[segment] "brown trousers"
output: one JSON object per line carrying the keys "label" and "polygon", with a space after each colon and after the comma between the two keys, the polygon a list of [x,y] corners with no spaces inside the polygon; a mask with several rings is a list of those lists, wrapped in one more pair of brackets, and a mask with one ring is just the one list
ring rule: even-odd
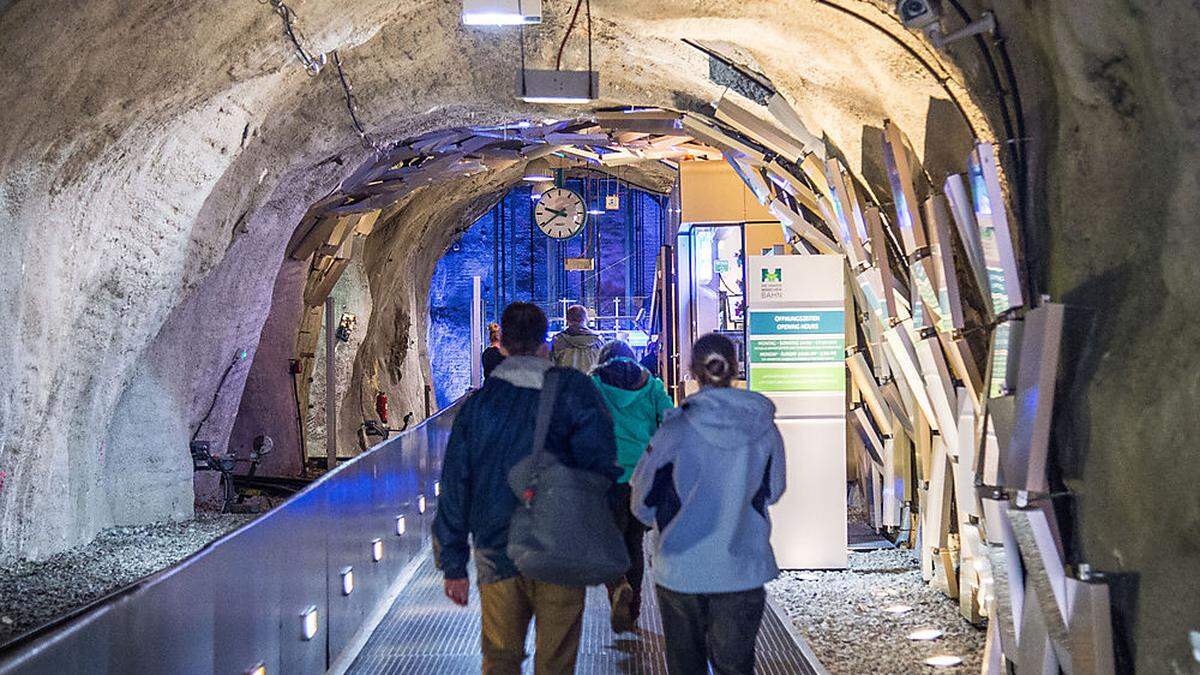
{"label": "brown trousers", "polygon": [[482,671],[484,675],[519,675],[526,654],[524,649],[530,619],[535,619],[536,641],[534,659],[536,675],[557,675],[573,673],[576,661],[581,633],[585,594],[585,589],[534,581],[518,576],[479,586],[482,610],[481,645],[483,658]]}

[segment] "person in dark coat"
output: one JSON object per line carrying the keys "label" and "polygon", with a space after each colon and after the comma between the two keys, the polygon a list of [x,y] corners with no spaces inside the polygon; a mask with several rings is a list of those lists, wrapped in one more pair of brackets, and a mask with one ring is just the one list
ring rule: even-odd
{"label": "person in dark coat", "polygon": [[631,562],[631,568],[622,578],[607,584],[610,600],[610,622],[613,632],[620,633],[634,630],[640,615],[644,561],[643,541],[646,528],[631,512],[629,481],[651,438],[674,403],[666,393],[663,383],[638,363],[634,352],[627,343],[618,340],[607,343],[601,350],[598,364],[592,372],[592,377],[613,416],[617,450],[617,461],[623,472],[614,489],[614,515],[619,529],[622,533]]}
{"label": "person in dark coat", "polygon": [[[509,355],[459,409],[448,440],[440,484],[442,489],[433,526],[433,543],[437,566],[444,574],[445,595],[463,607],[469,601],[468,560],[472,547],[482,608],[483,673],[520,673],[529,621],[536,618],[535,673],[573,673],[581,633],[585,589],[536,581],[523,577],[507,554],[509,523],[519,502],[506,481],[511,468],[531,452],[543,381],[553,364],[546,356],[547,319],[539,307],[525,302],[507,306],[501,320],[502,345]],[[623,473],[616,465],[616,449],[612,419],[597,388],[585,374],[569,368],[557,368],[559,387],[544,447],[567,465],[598,473],[614,481]]]}
{"label": "person in dark coat", "polygon": [[489,376],[492,372],[505,358],[505,354],[502,348],[501,339],[501,328],[499,324],[493,322],[488,325],[489,339],[490,346],[484,350],[481,356],[482,371],[485,378]]}

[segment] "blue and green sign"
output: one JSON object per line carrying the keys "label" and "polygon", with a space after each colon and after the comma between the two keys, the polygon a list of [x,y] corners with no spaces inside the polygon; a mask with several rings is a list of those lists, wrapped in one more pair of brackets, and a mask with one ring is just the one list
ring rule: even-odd
{"label": "blue and green sign", "polygon": [[[844,352],[845,348],[844,310],[813,309],[807,310],[751,311],[749,319],[749,338],[750,390],[763,392],[842,392],[845,386]],[[769,271],[763,270],[764,279]]]}

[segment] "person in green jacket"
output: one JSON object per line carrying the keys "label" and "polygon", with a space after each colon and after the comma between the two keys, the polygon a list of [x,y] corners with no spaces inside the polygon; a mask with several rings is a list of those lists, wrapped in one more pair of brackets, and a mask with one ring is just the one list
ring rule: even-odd
{"label": "person in green jacket", "polygon": [[592,378],[612,415],[617,446],[617,460],[622,473],[614,489],[613,509],[617,523],[623,534],[632,566],[623,578],[608,584],[613,632],[619,633],[634,630],[640,614],[642,583],[644,572],[643,540],[646,529],[631,512],[629,481],[651,438],[663,420],[664,412],[674,407],[661,380],[653,376],[637,362],[635,353],[626,342],[613,341],[606,344],[599,353],[596,366],[592,371]]}

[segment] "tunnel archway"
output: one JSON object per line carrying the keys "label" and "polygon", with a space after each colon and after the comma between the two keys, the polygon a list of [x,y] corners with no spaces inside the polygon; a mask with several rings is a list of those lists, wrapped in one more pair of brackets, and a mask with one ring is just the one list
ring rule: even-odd
{"label": "tunnel archway", "polygon": [[[188,515],[193,479],[183,447],[197,431],[231,446],[246,379],[264,352],[272,307],[299,287],[306,265],[283,262],[296,226],[375,152],[359,144],[334,76],[306,77],[269,6],[249,3],[218,16],[196,9],[25,2],[0,7],[1,52],[19,66],[0,75],[4,91],[45,90],[46,97],[21,97],[0,115],[4,252],[0,315],[21,331],[0,357],[6,383],[0,415],[0,528],[5,552],[41,557],[91,537],[105,525]],[[1195,519],[1194,468],[1180,468],[1171,450],[1188,443],[1189,387],[1174,387],[1177,364],[1190,364],[1190,221],[1196,202],[1195,92],[1184,46],[1197,21],[1182,8],[1089,10],[1060,2],[1036,8],[994,7],[1006,37],[1027,130],[1018,135],[1010,98],[998,100],[988,64],[969,41],[940,51],[902,27],[881,2],[811,1],[786,12],[767,1],[698,7],[665,2],[597,8],[597,62],[604,76],[604,103],[701,112],[725,87],[709,78],[709,57],[678,39],[725,43],[719,52],[763,71],[862,184],[887,200],[883,167],[870,163],[864,129],[895,120],[929,174],[961,171],[962,152],[942,152],[940,119],[954,120],[960,106],[973,137],[1000,142],[1014,209],[1022,215],[1030,289],[1111,316],[1090,335],[1055,435],[1061,446],[1056,468],[1079,499],[1072,546],[1102,568],[1142,574],[1138,603],[1123,605],[1118,626],[1140,646],[1135,657],[1149,669],[1183,663],[1187,652],[1170,616],[1200,604],[1170,580],[1195,557],[1173,525]],[[370,139],[386,146],[433,130],[588,114],[515,104],[511,97],[513,35],[459,28],[454,8],[433,3],[310,3],[298,9],[306,48],[315,54],[339,49]],[[387,207],[362,253],[368,281],[381,289],[366,334],[388,343],[403,332],[405,348],[383,352],[401,407],[418,408],[428,370],[420,336],[421,285],[454,228],[469,222],[515,175],[502,171],[451,180]],[[530,61],[550,62],[568,18],[548,11],[545,30],[526,36]],[[88,35],[89,59],[72,58],[76,35]],[[1144,505],[1150,486],[1180,498]],[[1002,84],[1007,60],[992,52]],[[567,61],[583,57],[577,44],[568,44]],[[396,262],[411,261],[412,274],[399,275]],[[1160,542],[1173,542],[1171,556],[1157,555]],[[1141,461],[1127,469],[1129,447]],[[1135,407],[1157,414],[1113,413]],[[1110,356],[1132,346],[1120,364]],[[1129,540],[1113,531],[1144,533]]]}

